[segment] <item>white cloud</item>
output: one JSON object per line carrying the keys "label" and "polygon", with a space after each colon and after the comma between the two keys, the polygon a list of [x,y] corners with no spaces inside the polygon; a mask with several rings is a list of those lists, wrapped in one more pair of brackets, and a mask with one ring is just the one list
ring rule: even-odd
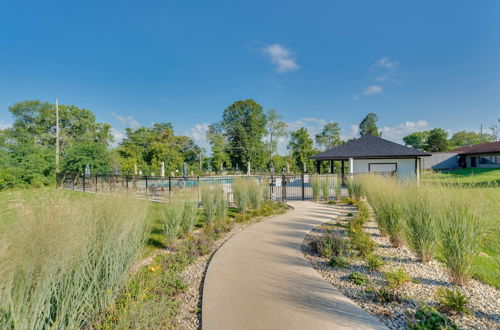
{"label": "white cloud", "polygon": [[364,95],[374,95],[379,94],[383,92],[383,87],[379,85],[374,85],[367,87],[364,91]]}
{"label": "white cloud", "polygon": [[263,48],[262,50],[265,54],[269,55],[272,62],[276,67],[276,72],[281,73],[289,72],[290,71],[294,71],[300,68],[296,62],[292,52],[288,49],[279,44],[272,44]]}
{"label": "white cloud", "polygon": [[132,128],[136,128],[140,127],[140,123],[132,117],[131,116],[127,116],[125,117],[117,114],[113,112],[112,114],[115,119],[122,123],[126,124],[126,126]]}
{"label": "white cloud", "polygon": [[402,123],[395,126],[385,126],[379,130],[382,134],[382,138],[389,140],[399,143],[402,143],[402,138],[407,135],[414,132],[418,131],[427,130],[430,128],[428,122],[424,120],[414,121],[416,122],[408,121]]}
{"label": "white cloud", "polygon": [[399,65],[399,61],[393,60],[386,56],[384,56],[376,61],[374,65],[375,68],[383,68],[392,70],[397,68]]}
{"label": "white cloud", "polygon": [[186,135],[193,139],[194,142],[199,146],[208,150],[210,149],[210,147],[207,139],[206,138],[206,132],[207,134],[209,128],[209,124],[207,123],[197,123],[199,124],[195,124],[192,128],[190,128]]}
{"label": "white cloud", "polygon": [[8,123],[2,120],[0,120],[0,129],[6,129],[12,127],[12,124],[10,123]]}
{"label": "white cloud", "polygon": [[125,137],[125,133],[114,128],[111,128],[111,135],[113,136],[114,140],[114,141],[112,144],[113,147],[116,147]]}

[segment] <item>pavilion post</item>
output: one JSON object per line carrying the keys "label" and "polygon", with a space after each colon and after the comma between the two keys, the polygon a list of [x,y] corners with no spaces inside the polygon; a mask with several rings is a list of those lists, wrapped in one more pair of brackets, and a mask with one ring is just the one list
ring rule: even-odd
{"label": "pavilion post", "polygon": [[334,161],[332,160],[330,160],[330,173],[333,174],[334,172]]}
{"label": "pavilion post", "polygon": [[321,161],[319,160],[316,161],[317,172],[318,176],[320,173],[321,165]]}

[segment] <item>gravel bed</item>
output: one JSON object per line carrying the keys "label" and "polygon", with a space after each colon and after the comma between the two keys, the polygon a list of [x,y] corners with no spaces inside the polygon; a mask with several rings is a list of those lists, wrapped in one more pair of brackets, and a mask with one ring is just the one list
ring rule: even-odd
{"label": "gravel bed", "polygon": [[[405,329],[405,312],[409,310],[414,312],[420,303],[435,304],[436,290],[441,287],[452,288],[453,286],[445,268],[439,261],[433,261],[425,264],[418,261],[414,254],[407,247],[393,248],[390,243],[388,238],[381,236],[373,219],[368,220],[363,229],[369,233],[377,244],[375,254],[380,255],[384,260],[385,264],[380,271],[370,272],[361,258],[350,258],[348,268],[334,268],[329,266],[326,258],[320,257],[309,244],[319,237],[328,229],[333,230],[342,235],[347,236],[346,229],[341,225],[346,225],[351,217],[346,216],[350,213],[355,214],[357,208],[344,204],[332,205],[332,220],[313,229],[303,242],[302,251],[305,257],[318,272],[345,295],[369,312],[375,315],[391,329]],[[448,315],[459,327],[469,329],[500,329],[500,291],[493,287],[473,279],[466,286],[461,288],[462,293],[466,294],[470,299],[470,307],[472,312],[470,316]],[[406,283],[395,291],[399,297],[398,302],[394,302],[382,304],[374,301],[373,295],[365,291],[367,287],[356,285],[348,279],[349,274],[356,271],[366,275],[375,285],[380,286],[385,284],[383,272],[396,270],[401,267],[410,274],[415,281]]]}
{"label": "gravel bed", "polygon": [[176,318],[176,326],[181,329],[187,329],[192,330],[201,329],[203,283],[208,265],[212,257],[219,248],[228,240],[233,236],[254,224],[273,216],[268,217],[260,217],[244,222],[238,223],[234,223],[231,231],[223,234],[220,238],[213,243],[210,253],[198,258],[183,271],[182,276],[183,280],[188,284],[188,289],[180,295],[177,299],[180,303],[180,311]]}

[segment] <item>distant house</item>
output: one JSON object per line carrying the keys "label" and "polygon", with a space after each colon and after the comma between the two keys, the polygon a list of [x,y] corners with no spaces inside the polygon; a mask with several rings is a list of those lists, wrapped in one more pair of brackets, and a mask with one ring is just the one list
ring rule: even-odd
{"label": "distant house", "polygon": [[458,154],[458,166],[462,168],[500,168],[500,141],[496,142],[492,142],[474,145],[459,148],[451,151]]}
{"label": "distant house", "polygon": [[342,165],[342,175],[345,171],[345,166],[344,162],[348,162],[348,174],[365,173],[394,173],[400,178],[420,177],[421,158],[431,156],[431,154],[407,147],[378,137],[367,135],[334,148],[324,151],[309,158],[316,160],[318,174],[322,161],[330,161],[331,171],[333,174],[333,161],[340,161]]}
{"label": "distant house", "polygon": [[432,153],[432,156],[427,158],[423,161],[422,168],[425,169],[441,170],[446,169],[469,168],[500,168],[500,141],[498,142],[494,142],[474,145],[463,147],[446,152],[440,152]]}

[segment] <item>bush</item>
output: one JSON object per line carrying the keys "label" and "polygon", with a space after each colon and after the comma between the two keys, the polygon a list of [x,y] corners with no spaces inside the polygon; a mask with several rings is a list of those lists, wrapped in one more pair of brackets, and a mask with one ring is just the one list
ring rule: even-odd
{"label": "bush", "polygon": [[326,177],[321,181],[321,188],[322,196],[324,201],[328,201],[330,196],[330,186],[329,179],[330,178]]}
{"label": "bush", "polygon": [[350,234],[351,241],[350,241],[352,246],[354,250],[356,250],[361,257],[366,257],[370,255],[374,252],[376,242],[371,238],[369,234],[360,230],[354,232]]}
{"label": "bush", "polygon": [[430,203],[429,199],[418,195],[413,198],[408,200],[408,204],[404,209],[405,227],[406,241],[411,250],[414,252],[421,261],[426,262],[432,260],[438,240],[438,232],[436,219],[437,215]]}
{"label": "bush", "polygon": [[146,202],[124,197],[108,197],[100,195],[70,195],[60,191],[35,192],[30,198],[19,197],[20,201],[11,207],[18,209],[21,216],[0,238],[0,329],[74,329],[90,327],[92,321],[113,303],[124,286],[129,273],[141,252],[145,239],[145,222],[147,207]]}
{"label": "bush", "polygon": [[326,232],[317,242],[317,250],[320,255],[327,258],[331,258],[335,256],[342,256],[347,254],[349,249],[347,240],[341,236],[335,233],[330,232]]}
{"label": "bush", "polygon": [[341,256],[337,256],[335,257],[331,257],[329,261],[329,265],[332,267],[343,268],[347,268],[349,264],[345,258]]}
{"label": "bush", "polygon": [[462,314],[470,314],[470,310],[467,306],[471,300],[467,296],[463,294],[456,287],[454,290],[441,288],[437,290],[436,295],[437,299],[440,309],[449,312],[457,313]]}
{"label": "bush", "polygon": [[384,264],[384,263],[381,257],[377,255],[370,254],[366,259],[367,264],[367,268],[371,271],[379,270]]}
{"label": "bush", "polygon": [[479,224],[477,215],[465,204],[458,202],[451,203],[445,218],[441,222],[441,237],[442,253],[445,264],[450,273],[454,283],[458,285],[465,285],[470,278],[472,273],[472,267],[474,260],[479,252],[479,242],[481,235],[481,230]]}
{"label": "bush", "polygon": [[248,188],[247,181],[241,178],[238,178],[234,180],[233,185],[233,199],[235,204],[240,211],[240,212],[244,212],[247,208],[249,203],[249,193]]}
{"label": "bush", "polygon": [[412,278],[402,267],[398,269],[398,270],[390,272],[386,272],[384,275],[388,283],[388,287],[391,289],[395,289],[408,282],[412,281]]}
{"label": "bush", "polygon": [[352,272],[348,277],[348,279],[352,282],[357,285],[367,285],[369,282],[368,278],[364,275],[358,272]]}
{"label": "bush", "polygon": [[450,319],[443,315],[433,308],[425,304],[421,305],[413,315],[407,314],[406,326],[410,329],[425,330],[430,329],[428,330],[441,329],[443,330],[448,329],[458,329],[452,322]]}
{"label": "bush", "polygon": [[316,201],[318,201],[320,197],[321,189],[321,184],[320,177],[317,175],[313,175],[311,178],[310,182],[312,191],[313,199]]}

